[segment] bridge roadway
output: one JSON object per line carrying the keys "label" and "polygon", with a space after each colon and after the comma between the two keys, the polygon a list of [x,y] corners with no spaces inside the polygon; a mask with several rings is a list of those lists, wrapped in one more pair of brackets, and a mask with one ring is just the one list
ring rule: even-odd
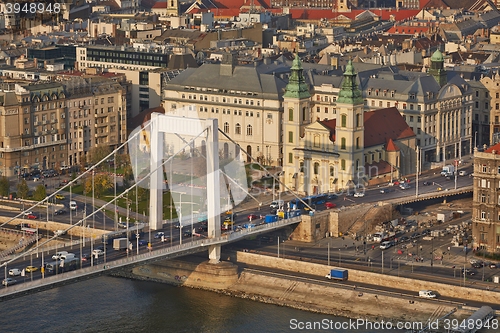
{"label": "bridge roadway", "polygon": [[433,192],[422,194],[418,196],[409,196],[388,201],[393,204],[399,205],[408,204],[421,201],[440,198],[467,193],[471,193],[473,190],[473,186],[466,186],[460,188],[447,190],[445,191]]}
{"label": "bridge roadway", "polygon": [[258,225],[249,229],[245,229],[225,234],[215,238],[206,238],[156,250],[150,252],[110,261],[92,266],[43,278],[6,287],[0,290],[0,300],[2,301],[53,288],[58,285],[63,285],[98,276],[111,273],[114,270],[120,269],[129,266],[143,265],[152,262],[186,255],[207,250],[209,245],[222,245],[238,241],[252,235],[256,235],[278,229],[301,221],[301,216],[280,220],[276,222]]}

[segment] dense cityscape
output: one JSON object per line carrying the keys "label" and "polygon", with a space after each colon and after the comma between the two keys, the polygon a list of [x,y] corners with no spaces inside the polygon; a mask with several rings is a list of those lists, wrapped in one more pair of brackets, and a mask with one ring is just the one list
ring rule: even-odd
{"label": "dense cityscape", "polygon": [[[55,286],[103,275],[203,289],[222,294],[334,316],[323,320],[276,320],[277,330],[326,330],[338,332],[497,332],[500,295],[500,0],[182,0],[89,0],[0,2],[0,197],[0,263],[4,270],[0,300],[12,303],[20,296],[35,299]],[[12,332],[21,330],[7,317],[3,321]],[[133,329],[129,322],[120,331]]]}

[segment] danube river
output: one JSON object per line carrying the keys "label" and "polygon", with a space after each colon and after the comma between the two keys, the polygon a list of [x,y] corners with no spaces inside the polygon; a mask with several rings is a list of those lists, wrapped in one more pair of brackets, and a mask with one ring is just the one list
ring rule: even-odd
{"label": "danube river", "polygon": [[[232,333],[255,332],[274,332],[307,331],[298,329],[299,325],[309,322],[322,322],[331,325],[341,322],[347,323],[348,319],[318,314],[221,295],[215,293],[187,288],[175,287],[163,284],[110,277],[101,277],[20,298],[1,303],[0,330],[8,333],[27,332],[194,332]],[[307,330],[309,332],[365,333],[370,332],[405,332],[396,330],[337,329],[333,325],[331,329]]]}

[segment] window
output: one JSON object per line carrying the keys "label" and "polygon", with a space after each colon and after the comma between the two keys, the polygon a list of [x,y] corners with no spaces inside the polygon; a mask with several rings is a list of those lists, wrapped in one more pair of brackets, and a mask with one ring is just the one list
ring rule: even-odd
{"label": "window", "polygon": [[229,124],[230,123],[226,122],[224,124],[224,133],[229,133]]}
{"label": "window", "polygon": [[290,108],[289,111],[289,121],[293,121],[293,110],[294,112],[293,108]]}
{"label": "window", "polygon": [[346,148],[346,138],[341,138],[341,149],[345,150]]}
{"label": "window", "polygon": [[356,149],[360,149],[360,138],[358,137],[356,137]]}
{"label": "window", "polygon": [[239,123],[237,123],[235,127],[235,134],[241,134],[241,127]]}
{"label": "window", "polygon": [[341,162],[341,170],[345,171],[346,169],[346,163],[345,159],[342,159]]}
{"label": "window", "polygon": [[480,218],[483,220],[487,219],[486,218],[486,212],[485,211],[481,211],[480,214]]}
{"label": "window", "polygon": [[346,127],[347,117],[345,114],[342,114],[341,117],[341,127]]}
{"label": "window", "polygon": [[248,136],[252,136],[253,134],[252,127],[251,125],[247,125],[246,134]]}
{"label": "window", "polygon": [[360,127],[361,125],[360,126],[361,121],[360,123],[361,116],[360,114],[356,114],[356,127]]}
{"label": "window", "polygon": [[288,141],[289,143],[293,143],[293,133],[294,132],[290,131],[288,133]]}
{"label": "window", "polygon": [[334,176],[334,167],[332,166],[330,166],[330,176]]}
{"label": "window", "polygon": [[293,155],[294,154],[290,153],[288,155],[288,163],[291,164],[293,163]]}
{"label": "window", "polygon": [[314,164],[314,174],[317,175],[319,174],[319,164],[320,163],[316,162]]}

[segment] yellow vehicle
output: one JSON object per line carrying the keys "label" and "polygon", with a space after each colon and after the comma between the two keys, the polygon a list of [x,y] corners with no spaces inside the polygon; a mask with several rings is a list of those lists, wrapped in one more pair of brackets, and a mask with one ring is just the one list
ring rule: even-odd
{"label": "yellow vehicle", "polygon": [[443,190],[440,186],[439,188],[438,186],[437,191],[442,191]]}
{"label": "yellow vehicle", "polygon": [[27,266],[25,270],[27,271],[25,272],[34,272],[38,270],[38,267],[32,266]]}
{"label": "yellow vehicle", "polygon": [[65,196],[60,194],[58,194],[54,197],[59,200],[64,200],[65,198]]}

